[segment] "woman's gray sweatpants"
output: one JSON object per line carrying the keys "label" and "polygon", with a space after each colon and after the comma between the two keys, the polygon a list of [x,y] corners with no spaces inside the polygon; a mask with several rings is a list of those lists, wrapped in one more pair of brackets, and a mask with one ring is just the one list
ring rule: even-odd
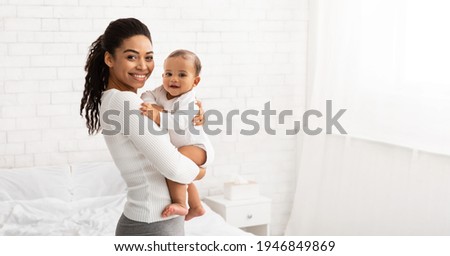
{"label": "woman's gray sweatpants", "polygon": [[184,216],[177,217],[172,219],[160,221],[159,222],[147,223],[135,221],[128,218],[122,214],[118,222],[116,229],[115,235],[118,236],[184,236]]}

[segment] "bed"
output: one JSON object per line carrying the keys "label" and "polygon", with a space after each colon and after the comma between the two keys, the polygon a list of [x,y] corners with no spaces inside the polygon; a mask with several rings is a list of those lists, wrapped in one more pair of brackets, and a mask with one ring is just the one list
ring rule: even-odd
{"label": "bed", "polygon": [[[126,196],[126,187],[115,165],[109,161],[100,163],[91,163],[28,168],[0,169],[0,235],[8,236],[19,235],[35,235],[106,236],[114,235],[116,223],[122,211]],[[186,235],[195,236],[236,236],[253,235],[226,223],[222,217],[212,211],[205,203],[206,215],[186,222],[185,227]]]}

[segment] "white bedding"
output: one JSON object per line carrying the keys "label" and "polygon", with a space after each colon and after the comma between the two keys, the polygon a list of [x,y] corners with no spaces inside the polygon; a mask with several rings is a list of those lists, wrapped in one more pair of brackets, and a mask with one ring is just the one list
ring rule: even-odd
{"label": "white bedding", "polygon": [[[56,198],[46,198],[31,200],[6,201],[0,202],[0,235],[107,235],[114,235],[115,225],[121,213],[125,200],[125,195],[118,195],[114,196],[107,196],[95,198],[83,199],[72,203],[68,203]],[[187,222],[185,225],[186,235],[204,236],[213,235],[251,235],[226,223],[221,217],[215,213],[205,204],[204,205],[207,211],[205,215]]]}
{"label": "white bedding", "polygon": [[[121,214],[125,200],[125,187],[114,167],[111,163],[100,163],[71,166],[67,168],[52,167],[10,170],[0,169],[0,235],[80,235],[84,236],[93,235],[113,235],[117,221]],[[205,203],[206,215],[186,222],[185,227],[186,235],[193,235],[198,236],[207,235],[252,235],[226,223],[222,217],[212,211]]]}

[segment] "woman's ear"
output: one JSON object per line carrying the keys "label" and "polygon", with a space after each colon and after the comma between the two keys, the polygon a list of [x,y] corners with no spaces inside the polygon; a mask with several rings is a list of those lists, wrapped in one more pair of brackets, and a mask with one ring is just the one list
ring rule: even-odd
{"label": "woman's ear", "polygon": [[113,57],[110,53],[106,51],[104,55],[104,61],[107,66],[111,68],[113,65]]}

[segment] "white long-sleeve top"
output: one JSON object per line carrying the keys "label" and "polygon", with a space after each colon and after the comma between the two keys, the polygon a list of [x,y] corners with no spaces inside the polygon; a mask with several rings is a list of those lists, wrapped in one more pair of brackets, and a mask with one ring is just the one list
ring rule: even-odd
{"label": "white long-sleeve top", "polygon": [[[163,86],[160,86],[152,90],[149,90],[141,94],[141,99],[145,102],[162,106],[164,110],[169,112],[160,112],[160,126],[164,129],[173,130],[177,129],[182,130],[188,130],[191,121],[199,109],[195,102],[195,88],[192,88],[192,90],[172,99],[167,99],[167,93]],[[189,109],[193,112],[189,116]]]}
{"label": "white long-sleeve top", "polygon": [[[160,125],[163,130],[167,130],[173,145],[178,148],[182,146],[192,145],[197,146],[205,150],[207,156],[206,161],[201,167],[206,167],[214,161],[215,153],[212,144],[204,131],[202,126],[194,126],[191,121],[192,119],[199,109],[195,102],[195,88],[177,97],[171,99],[167,99],[167,93],[163,86],[160,86],[152,90],[144,92],[141,96],[143,101],[152,104],[156,104],[161,106],[168,112],[161,112],[160,117]],[[189,113],[190,110],[194,113]]]}
{"label": "white long-sleeve top", "polygon": [[142,101],[136,93],[119,91],[115,89],[111,89],[104,92],[101,99],[100,116],[100,123],[105,141],[113,159],[128,187],[126,203],[124,207],[124,215],[132,220],[149,223],[163,220],[161,214],[163,210],[171,201],[165,178],[184,184],[191,183],[198,174],[199,168],[195,163],[181,154],[177,150],[170,142],[168,134],[156,135],[154,133],[161,130],[155,122],[140,114],[139,109]]}

